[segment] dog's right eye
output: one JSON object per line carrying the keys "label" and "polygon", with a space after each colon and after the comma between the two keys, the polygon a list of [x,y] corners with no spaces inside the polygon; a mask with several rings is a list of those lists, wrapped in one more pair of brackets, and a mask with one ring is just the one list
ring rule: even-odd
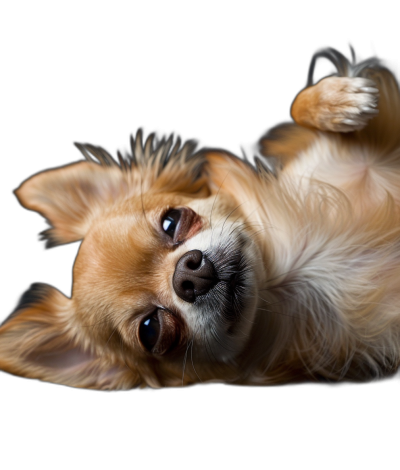
{"label": "dog's right eye", "polygon": [[166,234],[172,238],[174,237],[175,231],[176,229],[181,216],[181,211],[175,209],[170,211],[163,217],[162,222],[162,226],[163,230]]}
{"label": "dog's right eye", "polygon": [[160,322],[157,313],[145,319],[144,319],[139,328],[139,337],[141,342],[145,348],[149,351],[153,349],[157,342],[159,338],[160,334]]}

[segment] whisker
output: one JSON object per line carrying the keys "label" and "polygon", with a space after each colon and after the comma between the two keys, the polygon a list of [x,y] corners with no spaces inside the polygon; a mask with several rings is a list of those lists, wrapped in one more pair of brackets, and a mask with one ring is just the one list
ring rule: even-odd
{"label": "whisker", "polygon": [[227,351],[231,352],[235,352],[237,351],[233,348],[226,345],[226,342],[224,345],[224,343],[217,331],[216,331],[214,326],[212,325],[210,329],[211,334],[216,342],[224,349]]}
{"label": "whisker", "polygon": [[222,235],[223,230],[226,222],[231,215],[238,209],[246,203],[247,202],[242,202],[242,203],[236,206],[226,217],[222,225],[219,236],[221,237]]}
{"label": "whisker", "polygon": [[193,356],[193,351],[194,343],[192,340],[191,347],[191,361],[193,369],[196,375],[200,381],[201,383],[202,381],[196,370],[195,365],[194,367]]}
{"label": "whisker", "polygon": [[107,341],[103,347],[103,354],[100,356],[102,357],[107,353],[106,349],[112,337],[115,333],[121,324],[125,319],[126,318],[122,318],[121,321],[119,321],[114,329],[110,335]]}
{"label": "whisker", "polygon": [[147,218],[147,217],[144,204],[143,195],[143,169],[141,166],[140,177],[140,192],[141,206],[144,219],[145,220],[149,230],[152,231],[152,228]]}
{"label": "whisker", "polygon": [[122,355],[122,360],[127,368],[132,372],[136,374],[137,371],[136,371],[130,367],[127,362],[126,362],[124,353],[125,347],[125,345],[122,339],[122,337],[120,334],[120,342],[122,349],[123,354]]}
{"label": "whisker", "polygon": [[194,339],[194,336],[192,336],[192,338],[188,343],[184,356],[183,364],[182,381],[182,387],[184,384],[184,378],[186,366],[187,357],[189,348]]}
{"label": "whisker", "polygon": [[[254,210],[249,213],[244,219],[242,223],[242,224],[239,225],[239,226],[244,224],[248,219],[250,216],[254,214],[254,212],[256,212],[261,206],[262,205],[258,205],[258,206],[254,208]],[[231,235],[236,229],[237,228],[233,229],[233,231],[228,234],[228,236],[232,236]]]}
{"label": "whisker", "polygon": [[[212,350],[212,348],[210,344],[209,339],[206,334],[205,331],[203,335],[204,342],[206,349],[207,354],[210,359],[216,362],[218,362],[216,357]],[[212,357],[209,356],[211,355]]]}
{"label": "whisker", "polygon": [[223,184],[231,171],[230,169],[226,174],[219,187],[214,199],[210,213],[210,219],[209,217],[211,231],[210,244],[211,246],[212,242],[213,233],[212,220],[212,215],[215,205],[217,199]]}

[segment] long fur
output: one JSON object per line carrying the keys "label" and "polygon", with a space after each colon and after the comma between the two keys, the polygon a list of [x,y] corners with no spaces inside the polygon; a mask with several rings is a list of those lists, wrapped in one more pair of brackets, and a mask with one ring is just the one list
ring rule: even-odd
{"label": "long fur", "polygon": [[[312,85],[312,75],[316,58],[323,57],[330,59],[338,69],[338,76],[371,78],[379,90],[379,116],[372,119],[363,129],[345,134],[324,133],[294,125],[279,128],[281,133],[277,140],[275,130],[260,141],[266,155],[273,153],[275,141],[289,153],[282,157],[288,163],[282,172],[278,190],[282,193],[273,205],[287,201],[279,212],[289,217],[285,224],[280,214],[275,225],[283,225],[282,230],[290,230],[297,234],[289,240],[302,248],[296,256],[291,256],[287,269],[289,281],[284,280],[285,290],[283,294],[288,312],[297,312],[293,323],[295,339],[290,340],[292,353],[311,376],[339,380],[343,378],[362,379],[384,375],[397,369],[399,362],[399,297],[395,279],[399,273],[399,215],[400,177],[399,160],[400,96],[398,86],[392,74],[374,58],[352,65],[343,55],[329,48],[316,54],[311,64],[308,85]],[[290,250],[296,253],[296,249],[291,245]],[[285,328],[291,323],[284,321]],[[283,252],[276,257],[285,257]],[[294,103],[301,98],[301,92]]]}
{"label": "long fur", "polygon": [[[12,373],[80,387],[110,389],[149,385],[155,387],[214,381],[248,384],[270,384],[304,380],[367,380],[396,372],[400,362],[400,92],[394,76],[376,57],[357,64],[331,48],[316,53],[311,62],[307,85],[295,99],[291,110],[295,122],[277,126],[259,140],[261,156],[253,165],[222,150],[203,149],[196,151],[193,141],[182,145],[171,137],[157,143],[153,134],[143,143],[141,130],[131,141],[131,154],[115,159],[99,146],[76,144],[87,161],[33,175],[15,191],[23,207],[40,212],[52,226],[43,234],[48,246],[83,240],[74,268],[73,298],[69,299],[50,286],[33,285],[13,313],[0,328],[0,368]],[[188,250],[201,250],[212,261],[220,281],[211,293],[191,305],[177,297],[170,282],[178,261]],[[160,220],[175,207],[186,207],[196,214],[187,232],[191,235],[172,246],[160,227]],[[138,336],[142,320],[155,312],[163,317],[165,355],[145,352]],[[336,67],[337,73],[313,85],[314,65],[319,58],[328,58]],[[235,288],[229,282],[236,275]]]}

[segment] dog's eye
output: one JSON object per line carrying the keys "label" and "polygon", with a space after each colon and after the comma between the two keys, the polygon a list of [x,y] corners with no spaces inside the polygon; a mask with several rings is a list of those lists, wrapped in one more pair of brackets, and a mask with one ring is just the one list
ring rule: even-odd
{"label": "dog's eye", "polygon": [[145,348],[150,352],[156,344],[160,335],[160,322],[157,313],[145,319],[141,324],[139,328],[139,337],[141,342]]}
{"label": "dog's eye", "polygon": [[181,211],[177,210],[171,210],[163,217],[162,222],[162,226],[163,230],[166,234],[172,238],[174,237],[175,231],[176,229],[181,216]]}

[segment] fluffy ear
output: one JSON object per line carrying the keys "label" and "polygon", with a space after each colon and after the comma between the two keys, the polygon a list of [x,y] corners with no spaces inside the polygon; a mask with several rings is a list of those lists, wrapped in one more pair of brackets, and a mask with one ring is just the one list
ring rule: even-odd
{"label": "fluffy ear", "polygon": [[76,387],[100,389],[120,389],[131,388],[137,384],[138,379],[129,368],[122,364],[112,362],[108,357],[96,355],[79,337],[77,330],[72,326],[72,301],[54,288],[45,284],[33,284],[29,290],[23,295],[16,309],[7,319],[0,328],[0,369],[13,374]]}
{"label": "fluffy ear", "polygon": [[102,148],[86,144],[75,144],[88,161],[72,164],[67,166],[38,173],[27,180],[14,192],[24,208],[40,212],[53,227],[41,233],[48,247],[80,240],[84,237],[94,219],[100,215],[111,205],[124,198],[146,193],[150,191],[159,192],[177,192],[189,194],[195,197],[205,197],[209,192],[202,170],[205,160],[201,153],[195,153],[195,145],[191,140],[182,145],[179,138],[174,142],[172,135],[168,140],[164,139],[157,143],[154,134],[150,135],[143,145],[142,134],[139,129],[135,139],[131,136],[131,154],[124,157],[118,152],[118,161]]}
{"label": "fluffy ear", "polygon": [[45,217],[53,227],[41,233],[43,239],[47,239],[46,246],[50,247],[79,240],[84,237],[91,223],[104,209],[122,194],[126,188],[123,179],[123,175],[118,167],[108,168],[97,164],[82,161],[71,165],[38,173],[22,183],[15,193],[19,201],[25,208],[36,211]]}

